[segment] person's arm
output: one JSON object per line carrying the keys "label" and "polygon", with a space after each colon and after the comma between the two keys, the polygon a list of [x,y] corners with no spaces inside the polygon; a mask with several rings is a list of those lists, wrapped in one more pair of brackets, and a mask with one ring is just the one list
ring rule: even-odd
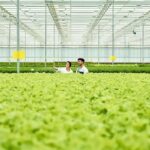
{"label": "person's arm", "polygon": [[53,67],[54,70],[57,74],[59,72],[59,68],[55,67]]}
{"label": "person's arm", "polygon": [[53,67],[54,70],[58,70],[58,68],[57,67]]}
{"label": "person's arm", "polygon": [[61,68],[53,67],[56,72],[61,72]]}

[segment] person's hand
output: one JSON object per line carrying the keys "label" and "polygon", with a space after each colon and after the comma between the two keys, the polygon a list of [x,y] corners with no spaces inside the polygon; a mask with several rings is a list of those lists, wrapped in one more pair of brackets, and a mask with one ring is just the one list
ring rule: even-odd
{"label": "person's hand", "polygon": [[53,69],[58,70],[58,68],[57,67],[53,67]]}

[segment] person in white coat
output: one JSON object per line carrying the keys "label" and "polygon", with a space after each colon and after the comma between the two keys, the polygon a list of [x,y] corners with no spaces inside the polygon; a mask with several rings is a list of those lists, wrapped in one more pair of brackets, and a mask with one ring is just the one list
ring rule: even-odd
{"label": "person in white coat", "polygon": [[69,61],[66,62],[66,67],[59,68],[55,68],[56,72],[66,74],[74,73],[73,72],[71,68],[72,63]]}

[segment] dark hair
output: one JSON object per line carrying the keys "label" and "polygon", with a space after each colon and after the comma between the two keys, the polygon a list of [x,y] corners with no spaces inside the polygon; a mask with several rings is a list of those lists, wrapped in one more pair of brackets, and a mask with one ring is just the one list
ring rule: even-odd
{"label": "dark hair", "polygon": [[69,63],[70,68],[72,65],[73,64],[69,61],[66,62]]}
{"label": "dark hair", "polygon": [[84,58],[83,58],[78,58],[78,61],[82,61],[84,64],[85,60]]}

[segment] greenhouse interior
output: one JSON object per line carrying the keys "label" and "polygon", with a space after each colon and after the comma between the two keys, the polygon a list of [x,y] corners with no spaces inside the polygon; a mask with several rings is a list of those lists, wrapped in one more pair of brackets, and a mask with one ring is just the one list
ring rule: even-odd
{"label": "greenhouse interior", "polygon": [[150,150],[150,0],[0,0],[0,104],[0,150]]}
{"label": "greenhouse interior", "polygon": [[17,61],[14,55],[20,54],[15,51],[19,51],[24,56],[22,59],[18,59],[18,63],[44,63],[46,67],[48,62],[56,65],[60,62],[64,62],[69,61],[76,62],[79,57],[84,58],[86,62],[93,63],[124,63],[136,64],[139,63],[150,63],[150,40],[149,36],[150,2],[141,0],[119,0],[121,1],[113,0],[87,0],[83,1],[79,0],[34,0],[30,1],[22,0],[19,1],[15,0],[0,0],[0,16],[1,20],[0,25],[0,47],[1,51],[0,58],[0,62],[11,63],[17,62]]}

